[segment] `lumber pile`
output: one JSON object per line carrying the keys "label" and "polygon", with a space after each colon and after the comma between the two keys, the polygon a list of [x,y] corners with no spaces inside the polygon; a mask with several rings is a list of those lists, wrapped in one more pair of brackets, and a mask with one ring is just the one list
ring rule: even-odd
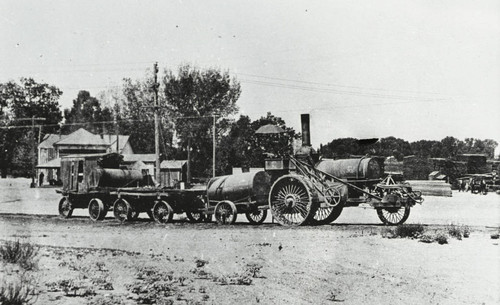
{"label": "lumber pile", "polygon": [[452,197],[451,185],[450,184],[440,180],[406,180],[411,186],[414,191],[421,191],[423,196],[433,196]]}

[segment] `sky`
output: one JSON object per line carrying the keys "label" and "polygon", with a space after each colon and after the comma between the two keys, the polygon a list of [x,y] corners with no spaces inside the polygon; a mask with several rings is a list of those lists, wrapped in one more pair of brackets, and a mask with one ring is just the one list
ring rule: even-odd
{"label": "sky", "polygon": [[314,148],[340,137],[368,138],[393,136],[407,140],[440,140],[449,135],[462,140],[468,137],[493,139],[500,143],[500,1],[425,0],[329,1],[221,1],[217,0],[195,1],[19,1],[1,0],[0,5],[0,83],[27,77],[59,87],[64,92],[59,102],[63,108],[70,108],[79,90],[88,90],[93,95],[120,85],[124,77],[142,79],[155,62],[159,62],[160,73],[166,68],[175,70],[182,64],[188,63],[203,68],[219,68],[227,71],[241,82],[242,94],[237,103],[241,114],[257,119],[269,112],[284,119],[288,125],[300,132],[300,114],[309,113],[311,117],[311,138]]}

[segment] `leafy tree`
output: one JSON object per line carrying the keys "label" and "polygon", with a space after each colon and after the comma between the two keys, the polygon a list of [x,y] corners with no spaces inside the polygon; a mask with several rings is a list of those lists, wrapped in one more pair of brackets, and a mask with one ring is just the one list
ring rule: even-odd
{"label": "leafy tree", "polygon": [[321,147],[321,152],[322,156],[326,158],[347,158],[352,155],[363,154],[360,147],[357,139],[351,138],[339,138],[333,140],[325,145]]}
{"label": "leafy tree", "polygon": [[[175,118],[175,128],[182,148],[186,147],[190,138],[191,142],[193,176],[209,176],[212,170],[207,161],[212,159],[212,136],[213,116],[216,115],[216,144],[220,141],[221,137],[227,132],[228,122],[225,118],[237,112],[236,102],[240,96],[241,90],[240,83],[227,72],[222,72],[217,69],[210,69],[204,70],[188,65],[181,65],[175,74],[171,71],[167,70],[163,79],[163,94],[170,111]],[[188,152],[184,151],[184,155]]]}
{"label": "leafy tree", "polygon": [[[248,116],[241,116],[237,121],[232,123],[229,132],[221,140],[220,148],[218,149],[219,171],[226,173],[230,173],[232,167],[263,167],[265,158],[270,154],[284,155],[293,153],[292,148],[293,139],[299,138],[299,134],[297,134],[293,128],[287,127],[285,122],[282,118],[274,116],[269,111],[266,116],[252,122]],[[254,133],[262,126],[272,124],[280,127],[285,130],[285,133],[276,135],[269,134],[258,135]]]}
{"label": "leafy tree", "polygon": [[[130,135],[130,142],[135,153],[154,153],[155,149],[154,134],[155,136],[154,117],[154,87],[153,89],[154,81],[152,75],[148,75],[142,80],[138,80],[124,79],[122,97],[116,97],[121,104],[117,104],[116,109],[118,113],[119,129],[120,133]],[[160,109],[160,117],[162,120],[160,126],[160,151],[166,153],[167,143],[171,143],[172,135],[172,125],[164,109]],[[160,105],[164,104],[160,95]]]}
{"label": "leafy tree", "polygon": [[34,117],[43,118],[46,120],[41,122],[38,121],[35,123],[43,125],[42,134],[48,132],[53,132],[58,130],[62,115],[58,101],[62,93],[57,87],[44,83],[39,83],[31,78],[21,78],[19,84],[13,81],[0,84],[0,110],[2,115],[3,127],[9,127],[9,129],[2,128],[0,136],[0,156],[2,175],[5,175],[8,169],[14,170],[22,175],[28,175],[31,170],[31,159],[28,166],[26,159],[31,155],[31,148],[33,144],[31,138],[31,130],[21,126],[31,125],[30,118]]}
{"label": "leafy tree", "polygon": [[104,124],[100,122],[110,122],[113,118],[112,110],[107,107],[102,107],[100,101],[96,98],[91,96],[89,92],[83,90],[78,93],[77,98],[73,100],[73,105],[71,109],[64,109],[65,124],[63,128],[63,133],[70,133],[82,127],[91,132],[98,134],[108,132],[106,125],[109,127],[110,123]]}

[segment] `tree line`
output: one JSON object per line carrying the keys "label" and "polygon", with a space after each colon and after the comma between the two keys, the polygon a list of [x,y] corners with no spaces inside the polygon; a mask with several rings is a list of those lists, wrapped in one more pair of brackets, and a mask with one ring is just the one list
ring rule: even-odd
{"label": "tree line", "polygon": [[406,156],[413,155],[423,158],[442,158],[455,159],[458,155],[465,154],[483,154],[490,158],[494,158],[494,152],[499,143],[490,139],[485,139],[467,138],[463,141],[451,136],[448,136],[439,141],[433,140],[421,140],[413,142],[409,142],[403,139],[392,137],[388,137],[367,143],[353,138],[343,138],[335,139],[320,148],[320,152],[324,157],[335,158],[343,158],[355,155],[364,155],[393,156],[400,161]]}
{"label": "tree line", "polygon": [[[192,162],[193,177],[209,177],[211,173],[213,139],[215,135],[216,155],[216,175],[231,173],[231,167],[262,167],[264,160],[269,154],[284,155],[293,152],[292,144],[301,136],[288,126],[284,120],[269,113],[254,121],[247,116],[236,117],[238,110],[237,101],[241,94],[241,86],[238,80],[227,72],[216,68],[202,69],[189,65],[182,65],[175,71],[165,68],[159,83],[155,84],[154,71],[150,70],[140,79],[125,78],[119,87],[100,92],[96,97],[85,90],[79,91],[70,108],[62,110],[59,101],[62,91],[54,85],[38,82],[31,78],[21,78],[19,82],[11,81],[0,84],[0,170],[4,177],[7,173],[19,176],[29,176],[31,172],[31,151],[33,144],[32,137],[36,138],[36,144],[48,133],[68,134],[82,127],[95,134],[122,134],[131,136],[129,140],[135,153],[154,153],[154,96],[157,89],[160,106],[160,149],[163,159],[186,160],[189,149]],[[497,143],[492,140],[466,139],[462,141],[450,136],[440,141],[419,141],[411,143],[389,136],[372,145],[350,138],[336,139],[320,148],[322,156],[340,158],[355,155],[375,154],[385,156],[395,155],[399,160],[403,156],[413,154],[425,157],[452,157],[461,153],[484,153],[492,157]],[[255,135],[256,130],[267,123],[282,127],[287,132],[277,135]],[[42,128],[28,128],[33,117],[46,119],[35,122]],[[214,135],[213,126],[214,122],[216,126]]]}

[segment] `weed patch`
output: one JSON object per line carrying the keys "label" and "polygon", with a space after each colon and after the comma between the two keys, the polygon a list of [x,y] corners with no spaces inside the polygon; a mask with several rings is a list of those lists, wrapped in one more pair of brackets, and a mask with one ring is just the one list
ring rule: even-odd
{"label": "weed patch", "polygon": [[37,264],[36,257],[38,253],[38,247],[30,243],[25,243],[18,240],[14,241],[7,241],[4,245],[0,246],[0,256],[2,260],[8,263],[18,264],[21,267],[26,270],[31,270],[36,268]]}
{"label": "weed patch", "polygon": [[37,297],[38,293],[34,279],[23,274],[18,278],[14,280],[9,281],[3,280],[0,284],[0,304],[10,305],[14,305],[31,304],[35,302]]}

